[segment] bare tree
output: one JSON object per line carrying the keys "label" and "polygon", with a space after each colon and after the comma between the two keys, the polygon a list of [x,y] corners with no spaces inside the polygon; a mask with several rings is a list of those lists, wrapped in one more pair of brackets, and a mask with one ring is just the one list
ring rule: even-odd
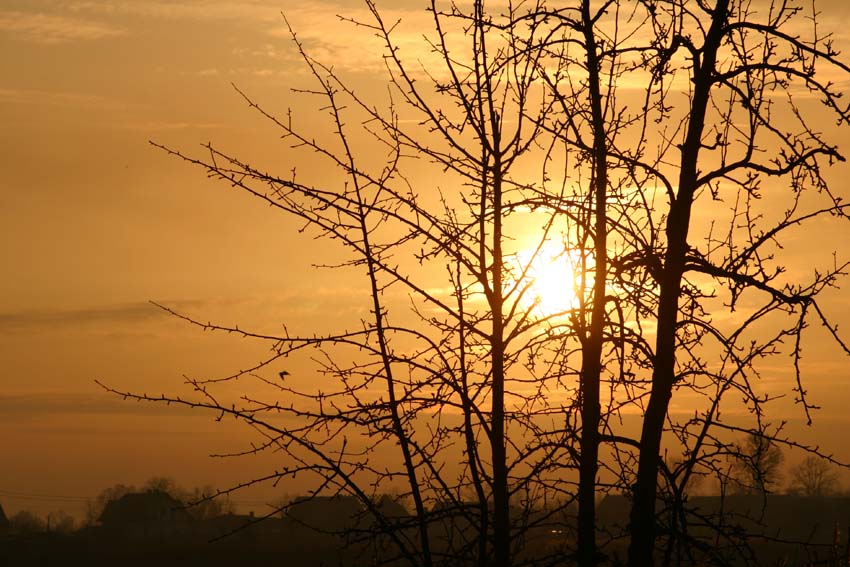
{"label": "bare tree", "polygon": [[[469,8],[431,1],[433,31],[427,40],[439,64],[423,69],[405,59],[379,9],[367,0],[368,19],[351,22],[384,42],[390,94],[380,103],[364,99],[327,63],[314,60],[293,30],[292,38],[316,86],[298,93],[315,101],[334,140],[317,139],[296,113],[279,117],[239,90],[247,103],[291,142],[290,165],[307,152],[338,174],[318,181],[302,170],[279,176],[211,143],[200,156],[158,146],[276,208],[313,236],[339,242],[349,259],[333,266],[363,278],[366,317],[320,336],[308,329],[270,334],[210,323],[163,308],[192,324],[269,342],[271,355],[251,369],[223,377],[190,379],[191,397],[120,394],[205,408],[247,422],[264,440],[245,451],[275,450],[287,457],[287,467],[245,484],[312,475],[316,494],[347,494],[355,497],[396,549],[386,562],[500,565],[542,559],[529,551],[535,538],[563,529],[570,534],[548,558],[592,566],[604,559],[597,543],[595,499],[610,489],[632,494],[629,564],[652,566],[656,549],[665,549],[665,563],[716,559],[688,534],[687,485],[697,476],[726,474],[729,455],[745,455],[762,482],[779,445],[798,445],[767,424],[771,396],[758,385],[765,359],[790,355],[795,373],[788,386],[810,420],[813,407],[803,386],[802,335],[811,320],[824,326],[843,352],[850,352],[817,298],[847,271],[843,260],[817,267],[809,276],[788,277],[780,251],[785,236],[821,218],[847,219],[847,206],[828,185],[821,170],[844,157],[813,124],[815,112],[845,126],[850,115],[824,71],[850,73],[817,25],[817,15],[788,2],[767,3],[761,11],[739,0],[577,0],[553,7],[540,0],[491,12],[478,0]],[[555,246],[557,261],[572,263],[576,275],[559,283],[570,305],[547,311],[535,289],[536,265]],[[396,487],[415,512],[403,526],[377,509],[376,494]],[[270,398],[231,397],[229,383],[252,381],[276,392]],[[283,365],[310,350],[315,367],[309,378],[294,376]],[[695,412],[684,417],[670,414],[673,396],[684,397]],[[748,421],[727,421],[721,410],[731,406],[748,411]],[[547,530],[575,502],[578,521]],[[621,419],[626,412],[642,416],[639,437]],[[758,444],[740,447],[730,440],[743,432]],[[679,453],[669,468],[661,457],[666,448]],[[670,513],[657,514],[659,495]]]}
{"label": "bare tree", "polygon": [[[555,22],[544,48],[547,54],[542,75],[559,109],[549,129],[571,157],[578,184],[577,198],[586,204],[576,214],[585,228],[570,244],[582,253],[582,272],[587,282],[578,295],[578,308],[572,312],[570,330],[580,344],[579,396],[580,432],[577,455],[578,485],[577,557],[579,565],[594,566],[600,559],[596,538],[596,501],[599,495],[600,445],[617,437],[610,434],[609,418],[616,416],[621,402],[632,398],[624,377],[633,374],[634,354],[636,341],[629,327],[642,290],[638,288],[629,299],[609,289],[618,269],[611,257],[640,247],[645,226],[641,226],[642,196],[627,188],[636,181],[633,156],[640,153],[642,142],[625,151],[617,138],[644,124],[641,115],[628,115],[628,107],[617,100],[618,84],[645,73],[645,57],[653,51],[652,36],[639,33],[651,20],[651,11],[641,5],[622,10],[619,2],[596,3],[584,0],[565,6],[542,10],[529,17]],[[609,390],[605,407],[602,400],[606,384]]]}
{"label": "bare tree", "polygon": [[143,485],[142,490],[148,492],[162,492],[170,495],[179,500],[181,497],[184,491],[178,487],[176,482],[172,477],[156,476],[148,479]]}
{"label": "bare tree", "polygon": [[25,534],[41,533],[46,531],[47,527],[45,520],[29,510],[21,510],[13,514],[9,519],[9,526],[12,533]]}
{"label": "bare tree", "polygon": [[47,517],[46,526],[47,531],[52,533],[67,534],[74,532],[76,525],[75,518],[63,510],[59,510],[50,512]]}
{"label": "bare tree", "polygon": [[[850,116],[831,80],[822,78],[823,67],[844,74],[850,69],[838,60],[829,38],[819,34],[816,15],[788,2],[769,3],[760,11],[746,1],[654,2],[656,28],[663,31],[667,47],[658,54],[654,90],[669,101],[657,119],[655,179],[667,198],[657,234],[639,262],[652,273],[657,287],[657,328],[652,358],[652,374],[642,427],[631,523],[630,565],[652,565],[657,534],[655,509],[659,474],[659,458],[665,431],[669,431],[683,445],[688,461],[712,467],[729,448],[724,432],[741,428],[722,419],[720,410],[729,391],[743,396],[754,422],[747,429],[762,439],[768,436],[763,418],[770,397],[758,391],[762,360],[776,354],[792,356],[795,372],[790,385],[808,417],[810,408],[801,376],[802,333],[811,318],[829,330],[843,352],[848,350],[818,302],[818,295],[846,272],[846,263],[838,262],[815,270],[805,281],[787,279],[777,252],[785,236],[817,218],[847,218],[847,207],[829,187],[821,169],[844,158],[811,123],[811,93],[817,93],[821,111],[843,126]],[[668,414],[674,395],[682,391],[706,394],[705,408],[682,422]],[[745,311],[724,321],[715,321],[712,313]],[[686,98],[674,104],[671,98],[677,83]],[[700,211],[711,209],[711,218],[700,218]]]}
{"label": "bare tree", "polygon": [[744,441],[733,445],[730,481],[730,492],[741,494],[764,494],[776,492],[782,482],[782,467],[784,463],[784,455],[779,446],[769,439],[756,434],[749,434]]}
{"label": "bare tree", "polygon": [[[534,290],[533,267],[553,246],[565,262],[563,240],[584,232],[583,200],[569,199],[563,178],[560,190],[548,188],[550,170],[562,158],[546,128],[553,99],[538,84],[542,67],[538,34],[544,23],[510,13],[495,17],[477,0],[468,13],[453,5],[443,11],[433,2],[433,45],[443,68],[424,71],[407,68],[379,11],[368,1],[371,20],[355,22],[385,41],[391,98],[385,106],[362,100],[330,67],[311,58],[293,31],[293,39],[317,87],[300,93],[317,99],[337,139],[327,146],[299,127],[297,117],[278,118],[244,95],[249,104],[281,130],[295,152],[305,150],[322,158],[340,174],[336,183],[313,184],[301,171],[286,178],[265,172],[210,144],[201,158],[167,150],[303,222],[315,237],[333,239],[344,245],[353,259],[336,267],[356,270],[365,280],[369,316],[352,327],[319,337],[312,333],[271,335],[207,324],[182,316],[193,324],[269,341],[274,354],[250,370],[226,378],[190,380],[194,398],[130,396],[208,408],[245,421],[266,439],[261,448],[279,451],[293,464],[258,481],[315,476],[315,494],[343,493],[355,496],[396,548],[396,555],[415,565],[449,564],[510,565],[554,514],[541,509],[545,501],[567,505],[574,492],[565,471],[574,467],[575,423],[556,424],[552,418],[575,404],[571,387],[569,309],[543,310]],[[375,505],[375,495],[400,484],[399,494],[412,502],[414,515],[401,529]],[[222,383],[252,379],[278,390],[277,398],[229,400],[220,392]],[[279,366],[307,349],[316,349],[319,381],[298,380]],[[542,157],[538,171],[516,167],[532,151]],[[511,219],[532,209],[539,226],[530,229]],[[443,175],[412,176],[422,161]],[[440,287],[428,283],[436,269],[445,271]],[[375,147],[385,150],[385,162],[374,167]],[[291,425],[281,426],[276,417],[283,414]],[[373,139],[364,150],[363,132]],[[533,244],[516,247],[530,235]],[[548,394],[558,390],[566,401]]]}
{"label": "bare tree", "polygon": [[803,460],[791,469],[788,491],[793,494],[818,497],[836,494],[838,490],[838,475],[834,467],[823,459],[813,455],[807,455]]}
{"label": "bare tree", "polygon": [[[644,415],[639,441],[620,433],[596,409],[600,376],[583,373],[580,504],[591,490],[596,491],[596,451],[600,440],[612,445],[619,468],[614,473],[621,487],[634,486],[630,557],[631,565],[652,565],[657,536],[655,507],[659,485],[675,510],[683,509],[686,485],[694,475],[715,474],[722,478],[728,455],[744,455],[762,476],[783,444],[797,445],[770,427],[764,416],[773,397],[759,386],[763,361],[775,355],[791,356],[795,375],[788,384],[810,421],[812,407],[802,383],[802,335],[811,318],[828,329],[842,352],[849,350],[817,300],[820,292],[836,285],[848,265],[832,257],[805,278],[788,279],[779,251],[786,236],[818,219],[847,218],[847,206],[828,186],[822,168],[844,159],[823,133],[812,127],[811,113],[823,113],[845,127],[849,115],[830,77],[850,71],[838,58],[829,37],[819,31],[816,12],[787,2],[768,3],[760,10],[745,2],[723,0],[711,2],[582,3],[548,13],[577,31],[578,37],[555,38],[586,55],[584,65],[565,55],[561,57],[583,70],[577,91],[590,94],[572,98],[559,116],[566,124],[587,123],[588,136],[575,126],[560,133],[570,148],[590,153],[598,166],[590,180],[606,203],[594,234],[596,268],[605,263],[614,269],[595,273],[607,279],[605,299],[591,309],[620,309],[620,324],[612,317],[602,320],[607,340],[623,345],[619,382],[609,386],[610,409],[637,403]],[[593,565],[593,506],[588,504],[579,514],[579,545],[582,564]],[[729,393],[741,394],[753,420],[744,426],[721,419],[721,408],[730,406]],[[681,421],[667,413],[674,395],[679,392],[687,396],[697,412]],[[660,466],[664,434],[684,456],[673,471]],[[760,440],[756,451],[742,451],[729,438],[738,431]],[[550,84],[560,101],[563,84],[572,84],[569,71]],[[630,98],[620,86],[641,80],[641,95]],[[586,370],[596,363],[590,348],[581,352]],[[592,70],[601,61],[610,62],[603,79]],[[822,104],[815,106],[809,93],[816,93]],[[682,525],[664,528],[678,534]],[[641,330],[654,327],[654,337]],[[607,241],[605,253],[597,246]]]}

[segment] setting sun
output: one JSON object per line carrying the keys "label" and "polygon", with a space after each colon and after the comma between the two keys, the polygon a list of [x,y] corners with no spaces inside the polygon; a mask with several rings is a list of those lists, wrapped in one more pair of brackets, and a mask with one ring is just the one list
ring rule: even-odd
{"label": "setting sun", "polygon": [[539,314],[547,316],[563,314],[578,307],[578,299],[577,292],[580,285],[580,255],[577,251],[565,249],[563,245],[556,242],[548,241],[538,248],[529,248],[517,252],[516,257],[520,271],[527,266],[526,276],[527,286],[520,301],[527,307],[536,310]]}

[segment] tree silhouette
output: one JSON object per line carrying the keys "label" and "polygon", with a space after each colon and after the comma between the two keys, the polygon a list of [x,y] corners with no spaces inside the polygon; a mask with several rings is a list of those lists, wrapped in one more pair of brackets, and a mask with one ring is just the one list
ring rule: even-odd
{"label": "tree silhouette", "polygon": [[784,462],[784,456],[780,448],[772,441],[756,434],[749,434],[743,443],[736,444],[732,466],[733,472],[731,476],[732,485],[730,488],[733,493],[744,494],[764,494],[776,491],[782,480],[782,466]]}
{"label": "tree silhouette", "polygon": [[[728,446],[711,431],[730,427],[720,417],[721,402],[728,391],[742,393],[755,420],[752,433],[765,437],[762,415],[769,398],[754,386],[764,359],[776,354],[791,355],[796,377],[792,386],[808,417],[810,408],[801,377],[802,332],[812,318],[828,330],[845,353],[847,349],[816,298],[846,272],[846,264],[839,262],[816,271],[805,280],[789,280],[777,252],[789,233],[819,217],[847,218],[845,203],[830,190],[821,167],[845,159],[810,123],[800,105],[810,102],[809,93],[817,93],[822,109],[841,125],[847,124],[848,112],[832,82],[818,73],[825,67],[844,73],[849,69],[840,62],[829,38],[819,36],[816,15],[788,3],[773,3],[760,12],[746,2],[719,0],[712,2],[655,2],[655,27],[667,34],[656,64],[659,85],[687,81],[686,104],[667,103],[659,117],[655,178],[668,197],[656,239],[640,260],[656,274],[658,312],[650,391],[643,420],[632,516],[631,565],[652,565],[655,538],[655,508],[661,441],[667,428],[677,437],[694,463],[703,457],[706,444]],[[668,415],[672,397],[683,389],[708,392],[707,409],[679,424]],[[698,203],[722,203],[709,222],[698,223]],[[713,312],[744,308],[747,313],[724,323],[714,321]],[[794,346],[783,351],[782,345],[790,339]],[[706,362],[711,359],[722,361],[719,366]]]}
{"label": "tree silhouette", "polygon": [[54,512],[49,513],[47,517],[47,530],[52,533],[69,534],[75,530],[76,524],[74,517],[63,510],[59,510]]}
{"label": "tree silhouette", "polygon": [[[348,87],[332,69],[311,58],[293,32],[294,41],[318,87],[302,95],[318,98],[336,138],[333,148],[297,128],[297,119],[278,119],[246,97],[246,101],[280,129],[294,147],[318,154],[340,173],[337,184],[313,185],[303,173],[284,178],[263,172],[209,145],[207,160],[173,152],[302,221],[315,237],[340,241],[354,259],[339,266],[356,268],[365,278],[369,317],[338,333],[267,336],[231,328],[242,335],[270,340],[274,356],[230,380],[257,379],[278,390],[279,401],[242,400],[238,406],[218,398],[215,379],[190,382],[200,398],[173,401],[215,409],[247,421],[267,438],[266,447],[283,452],[296,464],[269,478],[317,475],[317,490],[352,494],[377,521],[373,525],[388,531],[400,555],[418,565],[439,562],[508,564],[532,531],[550,520],[546,513],[532,518],[531,512],[544,498],[566,500],[574,493],[562,470],[573,468],[574,423],[563,424],[563,402],[547,394],[556,390],[571,398],[567,312],[543,312],[533,296],[532,266],[551,244],[584,230],[584,205],[563,189],[560,193],[540,190],[551,168],[564,166],[553,140],[539,174],[515,173],[517,163],[546,143],[551,97],[537,87],[544,52],[536,48],[541,24],[509,14],[492,21],[478,1],[468,15],[453,7],[444,13],[432,4],[435,38],[443,69],[414,74],[403,63],[378,10],[368,3],[373,21],[358,23],[385,39],[393,98],[387,107],[373,106]],[[407,530],[391,530],[397,523],[375,507],[375,494],[400,481],[415,513]],[[284,371],[274,371],[275,380],[258,374],[308,348],[317,350],[321,383],[299,381]],[[516,217],[537,209],[531,247],[516,249]],[[457,62],[448,45],[449,33],[468,39],[469,58]],[[417,180],[412,173],[423,159],[443,175]],[[385,161],[377,167],[371,166],[375,146],[385,148]],[[440,288],[427,283],[435,268],[446,274]],[[299,425],[283,428],[274,419],[280,413]],[[372,146],[362,150],[362,129],[374,138]],[[510,501],[525,513],[510,522]],[[386,453],[397,456],[395,464],[376,465]],[[416,117],[412,126],[400,120],[401,109]],[[396,289],[409,298],[409,306],[392,299]],[[434,543],[434,527],[452,537]],[[563,213],[577,220],[563,229]]]}
{"label": "tree silhouette", "polygon": [[[313,476],[316,495],[353,495],[396,549],[410,564],[497,565],[570,560],[589,567],[605,560],[606,541],[598,542],[595,499],[611,490],[631,496],[629,565],[652,566],[657,548],[664,550],[665,563],[717,559],[688,532],[687,485],[696,475],[726,476],[729,456],[743,457],[760,474],[750,479],[765,487],[765,469],[780,445],[798,446],[765,418],[775,392],[765,392],[758,381],[771,358],[790,355],[794,368],[789,386],[809,420],[814,407],[803,388],[802,333],[812,321],[821,325],[844,353],[850,352],[817,298],[844,275],[847,264],[837,258],[807,275],[786,273],[782,244],[798,230],[822,218],[847,220],[847,206],[829,186],[822,170],[844,157],[813,123],[827,117],[845,127],[849,114],[828,74],[850,73],[817,25],[817,14],[783,1],[759,10],[736,0],[575,0],[555,7],[540,1],[490,12],[477,0],[468,8],[431,1],[429,46],[439,63],[424,69],[406,59],[377,6],[366,0],[370,19],[351,22],[384,42],[389,92],[381,102],[364,99],[330,64],[313,59],[293,29],[292,38],[316,87],[297,91],[319,110],[302,121],[298,112],[279,117],[241,91],[243,99],[289,141],[288,167],[307,156],[323,161],[322,176],[300,167],[278,176],[210,143],[200,156],[157,146],[298,220],[310,236],[338,243],[347,256],[330,267],[362,279],[364,317],[322,335],[307,329],[274,335],[209,323],[162,308],[196,326],[269,342],[271,355],[250,369],[220,378],[190,379],[191,396],[120,394],[128,397],[200,407],[247,422],[263,439],[245,452],[278,451],[287,458],[285,467],[248,483]],[[555,260],[575,267],[559,293],[573,298],[559,309],[544,309],[534,281],[538,263],[555,247]],[[390,487],[412,503],[411,519],[387,518],[374,503]],[[249,393],[252,380],[275,393],[268,398],[232,397],[232,382]],[[287,361],[297,360],[302,374],[307,357],[314,362],[313,375],[290,373]],[[746,409],[748,421],[726,421],[722,408]],[[682,417],[669,409],[679,397],[694,411]],[[334,140],[314,136],[319,116]],[[640,435],[621,418],[640,415]],[[736,445],[731,437],[743,433],[757,445]],[[577,503],[576,522],[560,520]],[[668,467],[662,457],[667,450],[677,453]],[[554,546],[549,534],[567,532]]]}
{"label": "tree silhouette", "polygon": [[792,468],[790,472],[789,492],[806,496],[822,497],[836,494],[838,487],[838,476],[833,467],[822,459],[812,455],[807,455],[803,460]]}
{"label": "tree silhouette", "polygon": [[47,528],[45,520],[28,510],[21,510],[13,514],[9,519],[9,525],[10,529],[13,533],[24,534],[29,534],[45,532]]}

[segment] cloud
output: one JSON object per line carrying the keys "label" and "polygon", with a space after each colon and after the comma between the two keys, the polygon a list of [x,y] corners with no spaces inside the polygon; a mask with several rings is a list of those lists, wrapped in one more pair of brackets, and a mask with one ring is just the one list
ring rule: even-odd
{"label": "cloud", "polygon": [[281,6],[273,1],[263,0],[146,0],[142,1],[134,0],[79,0],[65,3],[66,7],[72,12],[94,14],[111,17],[116,16],[128,16],[169,20],[209,20],[250,22],[280,21]]}
{"label": "cloud", "polygon": [[[258,37],[274,38],[270,44],[243,50],[246,57],[255,60],[259,56],[268,60],[290,62],[300,60],[289,41],[289,33],[284,21],[284,17],[293,25],[311,55],[317,60],[339,69],[371,72],[384,70],[383,54],[385,47],[373,33],[341,18],[370,22],[374,19],[359,0],[325,0],[282,6],[272,0],[178,0],[174,1],[156,0],[137,1],[119,0],[71,0],[60,4],[64,13],[87,18],[102,18],[134,26],[142,19],[195,22],[225,22],[233,26],[250,26]],[[397,21],[402,23],[392,35],[407,56],[428,57],[428,50],[421,38],[422,30],[431,22],[431,17],[419,0],[406,0],[380,10],[386,24],[391,25]],[[261,65],[259,70],[269,67]]]}
{"label": "cloud", "polygon": [[[0,312],[0,333],[17,331],[24,329],[45,329],[92,324],[137,322],[164,318],[169,316],[166,312],[147,302],[134,302],[130,303],[82,309],[56,310],[25,310]],[[169,302],[170,305],[180,309],[192,307],[201,302],[184,301],[180,302]]]}
{"label": "cloud", "polygon": [[204,417],[209,418],[211,414],[183,406],[152,402],[146,403],[127,401],[116,395],[103,392],[97,393],[89,393],[49,392],[0,395],[0,422],[5,421],[19,422],[23,419],[32,419],[40,416],[75,415],[156,415]]}
{"label": "cloud", "polygon": [[126,30],[102,22],[55,14],[31,13],[16,11],[5,11],[0,13],[0,31],[7,32],[24,41],[46,44],[55,44],[76,41],[98,40],[125,35]]}
{"label": "cloud", "polygon": [[[316,0],[306,3],[281,3],[273,0],[86,0],[66,1],[65,6],[73,12],[80,13],[100,14],[105,16],[128,15],[164,19],[219,20],[223,21],[266,22],[281,23],[281,14],[287,15],[305,12],[318,12],[336,21],[336,13],[346,13],[358,10],[363,11],[363,4],[361,0]],[[419,0],[397,0],[393,7],[425,12],[426,3]],[[389,11],[381,7],[381,13]]]}
{"label": "cloud", "polygon": [[[284,12],[286,17],[309,56],[319,62],[339,70],[366,72],[383,72],[386,64],[384,58],[386,44],[373,32],[351,22],[356,21],[371,25],[375,23],[374,16],[361,5],[356,7],[342,6],[325,2],[305,5]],[[432,16],[419,5],[409,5],[405,7],[394,5],[393,9],[380,9],[381,17],[385,25],[394,27],[391,36],[394,46],[399,49],[399,54],[409,65],[410,71],[415,72],[420,64],[433,67],[437,62],[421,35],[433,29]],[[270,36],[288,41],[291,37],[289,29],[282,23],[269,30]],[[292,62],[300,59],[294,49],[286,49],[278,53]]]}
{"label": "cloud", "polygon": [[[171,300],[165,299],[156,302],[179,314],[223,326],[234,326],[261,333],[274,333],[280,330],[282,321],[308,321],[315,324],[315,314],[330,309],[337,313],[359,316],[365,308],[361,303],[351,301],[353,297],[360,297],[357,290],[320,288],[273,296]],[[149,333],[158,328],[150,325],[176,320],[173,315],[146,301],[68,309],[25,309],[0,312],[0,335],[24,332],[78,331],[82,328],[108,330],[112,336],[137,336],[141,333]],[[337,324],[339,320],[327,320],[328,325]]]}

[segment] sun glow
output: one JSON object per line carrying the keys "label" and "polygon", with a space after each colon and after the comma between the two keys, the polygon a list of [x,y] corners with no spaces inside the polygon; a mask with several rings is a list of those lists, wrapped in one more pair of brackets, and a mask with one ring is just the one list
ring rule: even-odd
{"label": "sun glow", "polygon": [[518,251],[516,257],[520,274],[525,269],[525,275],[519,288],[524,291],[519,303],[543,316],[565,315],[570,311],[579,307],[578,293],[581,288],[581,255],[578,251],[566,249],[562,244],[547,240],[539,249],[534,247]]}

